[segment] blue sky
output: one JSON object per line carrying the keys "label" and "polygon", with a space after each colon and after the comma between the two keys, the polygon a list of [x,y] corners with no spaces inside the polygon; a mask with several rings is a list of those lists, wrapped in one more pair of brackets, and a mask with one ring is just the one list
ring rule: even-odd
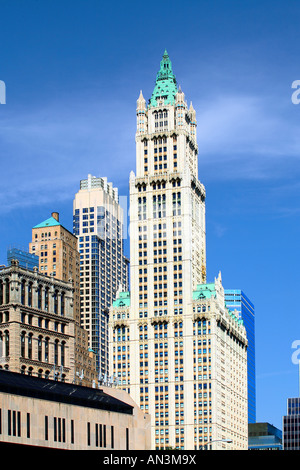
{"label": "blue sky", "polygon": [[6,105],[0,105],[0,153],[1,163],[0,218],[1,229],[0,262],[6,264],[6,249],[13,244],[28,249],[32,226],[47,218],[52,211],[58,211],[65,226],[72,229],[72,202],[80,182],[90,174],[108,177],[123,195],[128,195],[129,172],[135,169],[135,103],[142,88],[145,99],[150,98],[162,55],[166,47],[170,56],[175,74],[188,102],[192,101],[197,113],[199,156],[199,177],[207,192],[207,265],[209,282],[221,271],[224,287],[242,289],[256,307],[257,420],[269,422],[281,428],[281,419],[286,411],[286,398],[298,395],[298,367],[292,363],[292,343],[300,338],[298,293],[300,282],[299,266],[300,210],[300,106],[291,103],[292,81],[300,79],[299,1],[234,0],[125,2],[116,1],[111,4],[97,0],[26,0],[0,0],[0,79],[6,83]]}

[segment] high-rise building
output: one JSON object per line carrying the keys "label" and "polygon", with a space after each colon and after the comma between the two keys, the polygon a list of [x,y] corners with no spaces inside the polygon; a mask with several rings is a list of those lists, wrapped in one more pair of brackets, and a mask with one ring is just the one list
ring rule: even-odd
{"label": "high-rise building", "polygon": [[46,276],[39,273],[36,267],[32,271],[20,266],[18,260],[12,260],[10,266],[3,268],[0,272],[0,367],[6,370],[23,374],[67,382],[73,382],[75,371],[75,340],[73,306],[74,295],[72,283],[56,279],[52,276]]}
{"label": "high-rise building", "polygon": [[74,305],[73,312],[75,323],[75,381],[82,383],[84,385],[92,385],[93,381],[97,379],[96,370],[95,356],[93,352],[89,350],[88,339],[88,333],[80,324],[80,295],[79,288],[80,284],[79,257],[79,253],[77,247],[77,238],[66,228],[61,223],[59,219],[59,213],[53,212],[49,218],[33,227],[32,232],[32,241],[29,245],[29,251],[38,256],[39,262],[39,271],[46,276],[52,276],[57,279],[64,281],[70,281],[73,283],[74,295]]}
{"label": "high-rise building", "polygon": [[300,400],[299,396],[294,398],[289,398],[287,401],[287,414],[283,418],[283,450],[300,450]]}
{"label": "high-rise building", "polygon": [[100,374],[104,375],[109,373],[108,340],[108,325],[109,309],[121,285],[126,290],[128,286],[128,261],[124,254],[124,211],[120,204],[118,189],[108,182],[106,178],[99,178],[88,174],[88,178],[80,181],[80,190],[76,193],[73,206],[73,232],[78,238],[78,248],[80,255],[80,288],[81,310],[81,324],[89,333],[89,345],[97,355],[97,369]]}
{"label": "high-rise building", "polygon": [[111,373],[116,375],[122,388],[127,391],[145,412],[151,415],[152,449],[199,449],[209,445],[213,448],[247,449],[248,422],[247,417],[247,339],[243,322],[226,309],[221,274],[211,284],[206,281],[205,187],[198,179],[198,148],[196,138],[196,114],[192,104],[188,107],[184,94],[178,86],[168,54],[164,52],[152,96],[147,106],[141,91],[137,101],[136,172],[130,174],[130,290],[120,292],[110,311],[110,339]]}
{"label": "high-rise building", "polygon": [[241,289],[225,289],[225,300],[227,308],[231,311],[237,311],[238,315],[243,321],[246,329],[248,344],[247,352],[248,378],[248,423],[256,423],[256,378],[255,355],[255,309],[253,304]]}

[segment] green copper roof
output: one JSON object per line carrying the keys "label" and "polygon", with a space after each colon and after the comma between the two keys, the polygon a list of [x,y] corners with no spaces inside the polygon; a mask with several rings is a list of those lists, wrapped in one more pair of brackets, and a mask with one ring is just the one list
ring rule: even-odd
{"label": "green copper roof", "polygon": [[164,104],[173,104],[178,90],[177,86],[177,82],[174,74],[172,70],[172,65],[170,59],[166,50],[160,63],[160,69],[157,74],[155,87],[150,100],[149,101],[149,106],[156,106],[157,99],[164,98]]}
{"label": "green copper roof", "polygon": [[61,225],[55,218],[51,217],[50,218],[39,224],[32,228],[40,228],[44,227],[57,226]]}
{"label": "green copper roof", "polygon": [[119,298],[114,301],[113,302],[113,307],[129,307],[130,305],[130,293],[128,292],[120,292],[119,294]]}
{"label": "green copper roof", "polygon": [[209,298],[216,296],[215,285],[214,283],[210,283],[208,284],[204,284],[198,285],[195,291],[193,291],[193,300],[204,299],[211,299]]}

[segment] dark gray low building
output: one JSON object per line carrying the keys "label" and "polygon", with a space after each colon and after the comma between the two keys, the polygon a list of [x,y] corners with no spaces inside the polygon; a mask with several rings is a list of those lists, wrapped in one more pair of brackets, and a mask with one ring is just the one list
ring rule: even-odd
{"label": "dark gray low building", "polygon": [[287,401],[287,415],[283,417],[283,450],[300,450],[300,398],[289,398]]}
{"label": "dark gray low building", "polygon": [[259,423],[249,423],[248,428],[248,446],[249,450],[282,450],[282,431],[270,424],[266,422],[261,422]]}

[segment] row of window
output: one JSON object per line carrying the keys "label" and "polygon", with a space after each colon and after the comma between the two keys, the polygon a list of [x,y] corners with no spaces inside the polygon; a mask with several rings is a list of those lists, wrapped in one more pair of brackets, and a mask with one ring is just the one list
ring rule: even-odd
{"label": "row of window", "polygon": [[[22,305],[33,306],[33,282],[28,283],[24,280],[21,281],[20,301]],[[37,308],[47,311],[49,310],[49,305],[50,289],[47,287],[43,288],[43,286],[39,285],[37,291]],[[60,292],[56,289],[53,296],[54,300],[53,306],[55,314],[59,314],[63,316],[65,312],[65,292]],[[0,280],[0,305],[7,304],[10,302],[10,294],[9,281],[8,279],[4,282]]]}
{"label": "row of window", "polygon": [[[9,409],[5,411],[0,408],[0,435],[4,434],[8,436],[31,438],[32,433],[31,428],[31,414],[27,412],[26,414],[22,412]],[[69,423],[65,418],[44,416],[44,440],[47,441],[51,440],[55,442],[75,444],[75,423],[72,418]],[[87,421],[87,434],[86,438],[88,447],[92,445],[98,448],[104,448],[109,447],[114,450],[115,444],[115,437],[114,426],[110,426],[110,432],[108,435],[108,426],[104,424],[95,423],[94,433],[92,433],[91,427],[91,423]],[[126,428],[126,450],[129,450],[129,428]],[[25,417],[25,423],[23,426],[23,421]],[[42,438],[40,434],[38,438]],[[24,436],[21,434],[25,432]]]}
{"label": "row of window", "polygon": [[[33,333],[28,333],[26,341],[26,333],[22,331],[20,339],[20,354],[22,358],[33,359]],[[49,350],[50,338],[44,338],[40,335],[37,341],[37,360],[41,362],[49,362]],[[59,342],[59,340],[54,340],[54,364],[64,366],[65,364],[65,353],[66,345],[65,341]],[[10,357],[10,340],[9,331],[0,332],[0,357]]]}

